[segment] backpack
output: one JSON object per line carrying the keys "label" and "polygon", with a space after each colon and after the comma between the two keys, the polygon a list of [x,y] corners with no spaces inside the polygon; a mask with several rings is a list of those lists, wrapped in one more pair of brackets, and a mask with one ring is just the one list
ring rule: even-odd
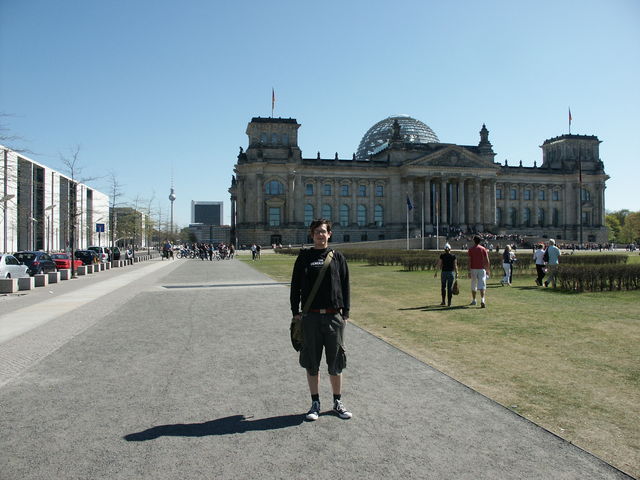
{"label": "backpack", "polygon": [[548,249],[546,249],[543,256],[543,261],[546,263],[550,262],[549,261],[549,256]]}

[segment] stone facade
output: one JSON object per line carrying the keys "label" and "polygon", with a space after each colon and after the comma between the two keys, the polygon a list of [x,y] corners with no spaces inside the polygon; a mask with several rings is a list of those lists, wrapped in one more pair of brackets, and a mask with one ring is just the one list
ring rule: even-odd
{"label": "stone facade", "polygon": [[[564,135],[545,141],[542,146],[543,156],[541,166],[526,167],[497,164],[487,129],[483,124],[478,145],[468,146],[430,141],[426,143],[403,133],[398,118],[406,125],[407,118],[389,117],[388,137],[363,158],[321,158],[320,153],[314,158],[304,158],[297,142],[298,123],[295,119],[263,118],[252,118],[246,130],[250,143],[246,151],[240,149],[230,190],[232,215],[231,238],[242,244],[299,244],[308,242],[307,227],[312,218],[326,217],[334,221],[333,241],[342,242],[405,238],[409,229],[409,236],[444,234],[483,232],[553,237],[568,242],[589,241],[606,242],[604,192],[607,176],[599,156],[599,140],[596,136]],[[418,120],[409,119],[424,127],[423,131],[432,131]]]}

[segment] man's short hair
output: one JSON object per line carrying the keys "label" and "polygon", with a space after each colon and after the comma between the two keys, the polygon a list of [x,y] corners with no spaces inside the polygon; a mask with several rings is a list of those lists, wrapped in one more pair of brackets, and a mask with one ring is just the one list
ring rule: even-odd
{"label": "man's short hair", "polygon": [[480,236],[476,235],[473,238],[474,243],[477,245],[479,245],[480,244],[482,240]]}
{"label": "man's short hair", "polygon": [[315,229],[323,224],[325,224],[328,232],[332,232],[332,224],[330,220],[324,218],[320,218],[312,221],[309,228],[311,235],[313,236]]}

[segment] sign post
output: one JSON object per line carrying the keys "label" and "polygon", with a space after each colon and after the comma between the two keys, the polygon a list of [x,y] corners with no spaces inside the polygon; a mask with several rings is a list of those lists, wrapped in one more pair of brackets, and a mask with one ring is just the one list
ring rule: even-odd
{"label": "sign post", "polygon": [[102,234],[105,230],[105,224],[103,223],[96,223],[96,232],[98,233],[99,237],[98,247],[99,246],[101,246],[101,232]]}

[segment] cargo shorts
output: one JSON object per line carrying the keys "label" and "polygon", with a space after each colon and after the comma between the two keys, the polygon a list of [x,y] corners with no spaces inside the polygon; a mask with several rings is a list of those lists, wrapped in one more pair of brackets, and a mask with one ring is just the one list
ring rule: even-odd
{"label": "cargo shorts", "polygon": [[346,322],[339,313],[332,314],[310,313],[302,316],[302,323],[304,339],[304,345],[300,352],[299,362],[302,367],[306,368],[309,374],[314,376],[318,373],[324,348],[329,375],[339,375],[346,366],[346,355],[344,347],[344,330]]}

